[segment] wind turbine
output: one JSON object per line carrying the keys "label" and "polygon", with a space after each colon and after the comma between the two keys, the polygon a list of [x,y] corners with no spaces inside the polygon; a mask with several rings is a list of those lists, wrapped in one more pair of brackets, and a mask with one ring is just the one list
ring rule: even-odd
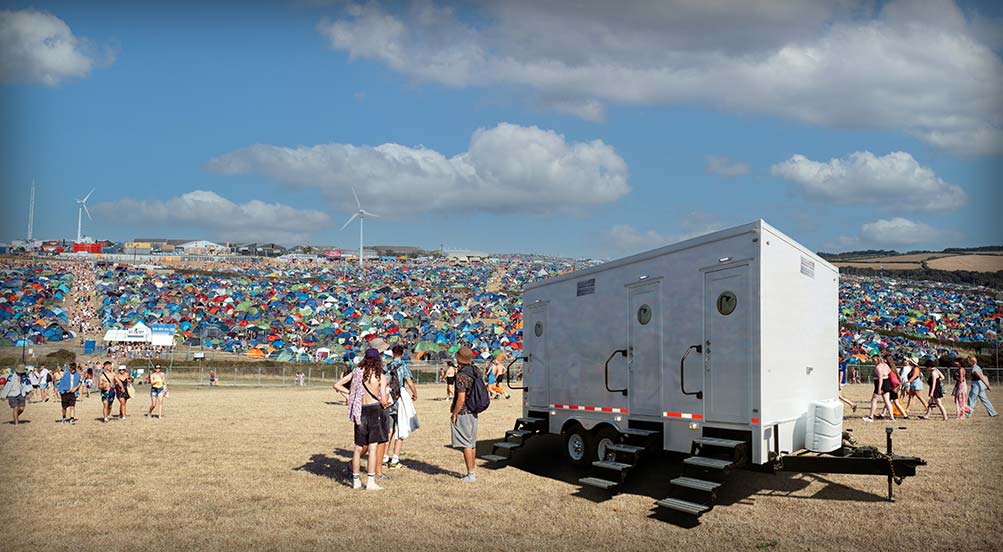
{"label": "wind turbine", "polygon": [[363,222],[366,217],[375,217],[379,218],[379,215],[366,211],[362,207],[353,185],[352,189],[357,205],[358,209],[343,226],[341,229],[343,230],[349,226],[355,219],[359,220],[360,245],[359,246],[359,265],[361,269],[364,266],[363,259]]}
{"label": "wind turbine", "polygon": [[81,243],[83,238],[82,233],[82,215],[86,212],[89,220],[93,220],[86,206],[86,202],[89,198],[95,189],[93,189],[82,199],[77,199],[76,201],[78,205],[78,220],[77,237],[76,242]]}

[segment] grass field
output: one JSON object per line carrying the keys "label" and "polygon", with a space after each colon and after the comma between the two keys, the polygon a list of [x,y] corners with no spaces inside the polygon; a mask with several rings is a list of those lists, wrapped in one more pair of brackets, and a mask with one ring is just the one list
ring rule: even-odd
{"label": "grass field", "polygon": [[[176,387],[171,391],[162,421],[143,418],[145,396],[130,403],[130,419],[103,424],[97,420],[101,406],[94,396],[79,403],[77,426],[56,425],[57,404],[30,404],[24,416],[31,422],[23,426],[0,425],[0,482],[4,491],[0,512],[5,520],[0,538],[3,550],[223,550],[360,549],[375,540],[381,550],[719,550],[808,549],[991,550],[1003,543],[1003,423],[980,412],[968,421],[905,421],[908,430],[896,432],[896,452],[925,458],[930,463],[896,490],[897,504],[884,502],[885,480],[881,477],[735,472],[721,494],[718,506],[689,529],[652,517],[653,501],[667,496],[669,479],[679,470],[671,457],[654,458],[634,473],[622,494],[581,493],[575,481],[581,474],[561,463],[561,439],[554,436],[534,438],[509,467],[496,470],[479,467],[477,484],[460,484],[461,454],[448,448],[448,415],[442,387],[422,385],[417,406],[423,427],[410,439],[402,460],[408,468],[393,472],[382,492],[351,491],[344,474],[353,436],[340,396],[326,389]],[[519,399],[495,401],[480,420],[480,453],[487,451],[521,413]],[[859,410],[845,422],[860,442],[884,446],[884,423],[864,424]],[[869,394],[865,385],[849,386],[846,395],[861,401]],[[1003,394],[990,394],[1003,407]]]}

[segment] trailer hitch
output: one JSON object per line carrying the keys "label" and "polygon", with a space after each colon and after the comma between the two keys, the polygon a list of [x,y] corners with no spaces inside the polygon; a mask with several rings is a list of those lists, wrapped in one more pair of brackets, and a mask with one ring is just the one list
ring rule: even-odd
{"label": "trailer hitch", "polygon": [[627,388],[621,389],[611,389],[609,385],[609,364],[615,356],[619,355],[625,357],[627,356],[628,352],[627,349],[615,350],[610,356],[605,363],[604,376],[605,386],[608,392],[618,392],[627,397],[628,393]]}
{"label": "trailer hitch", "polygon": [[685,386],[685,361],[689,354],[694,350],[698,353],[702,353],[702,345],[697,345],[691,345],[686,351],[680,361],[680,380],[681,390],[683,395],[695,395],[697,399],[703,400],[703,391],[687,392]]}
{"label": "trailer hitch", "polygon": [[[531,355],[525,357],[517,357],[512,360],[506,367],[506,383],[509,388],[515,390],[526,390],[529,388],[525,385],[517,387],[512,385],[511,380],[511,374],[510,370],[513,364],[519,360],[523,360],[527,362],[531,359]],[[525,382],[525,371],[523,374],[523,382]]]}

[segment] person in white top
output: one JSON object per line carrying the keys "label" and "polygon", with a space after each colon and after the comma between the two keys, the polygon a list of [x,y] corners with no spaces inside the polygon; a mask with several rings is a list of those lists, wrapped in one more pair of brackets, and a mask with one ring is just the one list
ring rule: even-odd
{"label": "person in white top", "polygon": [[32,388],[29,398],[29,402],[39,402],[40,391],[39,384],[39,367],[34,367],[28,371],[29,380]]}
{"label": "person in white top", "polygon": [[44,363],[39,365],[39,388],[41,392],[41,397],[42,401],[47,402],[49,398],[50,381],[49,380],[50,374]]}

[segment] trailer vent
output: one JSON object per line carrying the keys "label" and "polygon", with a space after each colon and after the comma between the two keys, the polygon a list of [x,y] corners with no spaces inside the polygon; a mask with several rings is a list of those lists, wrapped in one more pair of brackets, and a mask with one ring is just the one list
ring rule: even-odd
{"label": "trailer vent", "polygon": [[595,293],[595,278],[589,278],[591,279],[584,280],[577,282],[577,296],[581,296],[593,294]]}
{"label": "trailer vent", "polygon": [[813,279],[815,275],[815,262],[803,256],[802,255],[800,262],[800,272],[805,275]]}

